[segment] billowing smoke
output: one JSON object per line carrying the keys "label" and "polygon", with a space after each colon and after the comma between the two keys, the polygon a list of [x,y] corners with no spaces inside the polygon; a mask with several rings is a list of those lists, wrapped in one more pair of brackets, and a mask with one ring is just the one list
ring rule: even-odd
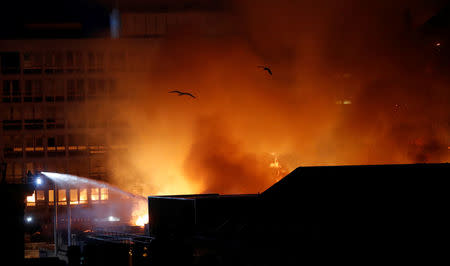
{"label": "billowing smoke", "polygon": [[[387,1],[379,1],[369,4],[365,1],[307,1],[233,1],[226,5],[218,23],[205,30],[214,33],[206,37],[188,28],[146,47],[144,42],[137,44],[137,48],[146,50],[135,63],[150,66],[149,71],[128,76],[121,86],[137,94],[130,105],[116,106],[117,113],[130,122],[130,131],[122,137],[130,145],[129,152],[110,157],[110,167],[116,183],[124,187],[139,186],[144,194],[164,194],[214,192],[223,193],[247,193],[260,192],[276,180],[268,154],[276,153],[283,170],[291,170],[300,165],[325,165],[436,162],[448,161],[449,97],[448,82],[434,65],[428,42],[417,30],[417,25],[423,22],[416,9],[405,1],[393,4]],[[190,92],[198,98],[168,94],[173,89]],[[273,77],[256,66],[271,65]],[[132,48],[134,44],[130,42],[126,48]]]}
{"label": "billowing smoke", "polygon": [[193,178],[205,188],[202,192],[243,193],[248,193],[258,191],[262,191],[275,181],[272,171],[269,170],[269,164],[263,154],[259,154],[251,151],[247,151],[242,148],[244,140],[239,140],[230,134],[226,124],[221,118],[213,117],[205,117],[199,119],[196,123],[194,131],[195,137],[185,161],[184,170],[187,176]]}

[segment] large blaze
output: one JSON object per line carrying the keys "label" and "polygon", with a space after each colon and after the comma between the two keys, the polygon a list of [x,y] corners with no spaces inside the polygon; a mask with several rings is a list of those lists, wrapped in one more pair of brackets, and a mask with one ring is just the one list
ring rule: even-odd
{"label": "large blaze", "polygon": [[[383,164],[391,163],[448,162],[449,130],[449,83],[436,64],[435,48],[438,41],[440,52],[447,48],[445,41],[423,38],[418,28],[435,10],[418,14],[422,7],[417,5],[410,6],[414,15],[412,21],[405,20],[405,3],[341,1],[332,4],[328,1],[275,1],[262,0],[256,4],[252,1],[231,1],[223,7],[220,26],[209,36],[198,34],[191,28],[187,32],[180,31],[146,46],[131,41],[123,44],[125,49],[143,51],[132,65],[149,67],[131,74],[118,74],[123,82],[117,86],[136,94],[129,105],[111,106],[119,117],[130,125],[130,130],[117,138],[117,144],[129,146],[129,152],[121,152],[110,157],[109,164],[114,183],[129,191],[138,186],[142,195],[204,193],[250,193],[261,192],[286,172],[303,165]],[[187,91],[195,95],[197,99],[169,94],[171,90]],[[270,66],[273,76],[261,70],[260,65]],[[267,155],[276,150],[276,158]]]}

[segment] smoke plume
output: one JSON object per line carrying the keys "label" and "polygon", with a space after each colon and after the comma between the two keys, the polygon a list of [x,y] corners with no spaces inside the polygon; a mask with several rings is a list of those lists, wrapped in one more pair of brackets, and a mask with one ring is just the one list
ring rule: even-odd
{"label": "smoke plume", "polygon": [[[216,15],[221,18],[204,30],[212,34],[206,36],[198,32],[191,25],[146,48],[136,64],[149,66],[148,71],[127,76],[122,87],[137,93],[130,104],[117,107],[117,113],[130,124],[130,130],[123,137],[129,145],[129,152],[111,156],[110,166],[115,182],[121,186],[140,186],[143,194],[203,193],[248,193],[261,192],[277,179],[270,165],[273,159],[268,154],[279,154],[279,162],[286,172],[302,165],[324,165],[441,162],[448,161],[449,99],[448,81],[433,66],[428,44],[418,32],[417,25],[423,22],[423,14],[417,14],[422,2],[410,6],[406,1],[393,3],[386,1],[371,3],[354,1],[269,1],[233,1],[224,5],[224,11]],[[197,98],[173,95],[167,92],[175,89],[193,93]],[[270,65],[273,72],[272,76],[261,70],[258,65]],[[405,15],[411,9],[412,19]],[[132,50],[134,43],[125,46]]]}

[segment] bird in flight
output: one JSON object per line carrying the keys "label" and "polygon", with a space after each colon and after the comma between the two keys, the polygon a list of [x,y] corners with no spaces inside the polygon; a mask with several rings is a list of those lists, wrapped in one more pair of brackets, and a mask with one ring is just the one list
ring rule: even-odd
{"label": "bird in flight", "polygon": [[268,67],[262,66],[258,66],[259,68],[263,68],[263,70],[267,71],[271,76],[272,74],[272,72],[270,68]]}
{"label": "bird in flight", "polygon": [[196,98],[195,96],[190,93],[178,91],[179,90],[175,90],[173,91],[168,92],[171,93],[178,93],[178,96],[186,95],[192,97],[192,98]]}

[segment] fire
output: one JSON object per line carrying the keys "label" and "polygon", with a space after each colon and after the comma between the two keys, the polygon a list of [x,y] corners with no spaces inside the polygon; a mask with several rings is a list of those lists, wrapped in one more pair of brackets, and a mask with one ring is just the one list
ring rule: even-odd
{"label": "fire", "polygon": [[146,200],[137,201],[132,212],[132,224],[137,226],[141,226],[142,227],[149,222],[148,211],[147,201]]}
{"label": "fire", "polygon": [[274,168],[278,169],[282,167],[280,165],[278,159],[275,153],[272,153],[272,154],[274,157],[274,161],[270,163],[270,168]]}
{"label": "fire", "polygon": [[137,226],[141,226],[142,227],[149,222],[148,215],[149,214],[144,214],[146,215],[142,215],[138,217],[135,221],[135,225]]}
{"label": "fire", "polygon": [[275,169],[276,171],[276,180],[279,181],[277,180],[281,179],[282,171],[282,167],[278,159],[278,157],[276,153],[271,153],[272,156],[274,156],[274,161],[270,163],[269,167]]}

